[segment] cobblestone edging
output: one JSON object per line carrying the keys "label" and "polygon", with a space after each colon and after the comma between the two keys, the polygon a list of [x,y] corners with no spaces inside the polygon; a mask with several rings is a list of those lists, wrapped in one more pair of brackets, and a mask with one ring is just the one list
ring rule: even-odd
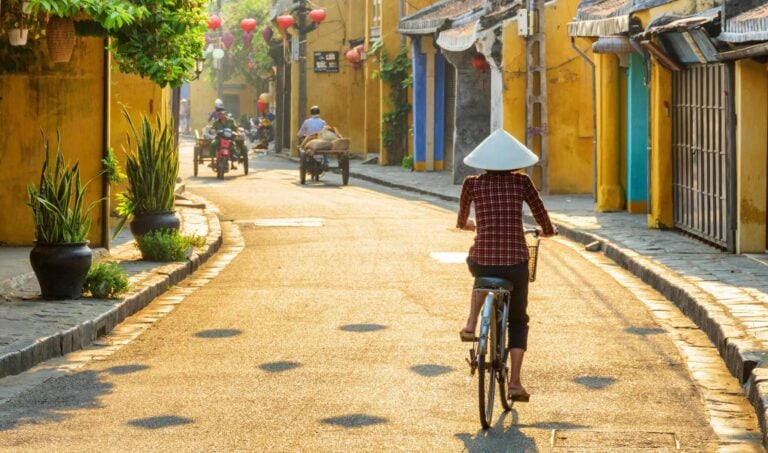
{"label": "cobblestone edging", "polygon": [[[553,220],[558,227],[560,234],[578,243],[591,246],[590,250],[601,252],[660,293],[677,307],[703,331],[715,346],[729,371],[742,385],[746,395],[755,410],[762,431],[763,445],[768,448],[768,352],[757,339],[748,335],[745,329],[740,328],[741,323],[729,314],[725,307],[713,297],[664,266],[654,262],[631,250],[620,247],[605,238]],[[438,193],[408,186],[353,172],[350,176],[389,187],[436,197],[446,201],[459,203],[458,197]],[[531,215],[525,215],[525,222],[536,223]]]}
{"label": "cobblestone edging", "polygon": [[[178,283],[191,274],[216,253],[222,244],[222,233],[218,218],[215,213],[203,209],[181,208],[179,211],[185,224],[190,217],[203,216],[206,220],[207,225],[206,244],[203,250],[193,254],[186,262],[162,264],[144,273],[132,283],[132,292],[115,303],[93,318],[82,322],[64,331],[60,331],[45,337],[38,338],[16,351],[7,352],[0,356],[0,378],[6,376],[20,373],[43,361],[66,354],[85,347],[111,330],[125,319],[143,308],[173,285]],[[186,198],[201,202],[198,198],[185,193]],[[132,242],[124,246],[134,247]],[[184,229],[189,233],[195,232]]]}

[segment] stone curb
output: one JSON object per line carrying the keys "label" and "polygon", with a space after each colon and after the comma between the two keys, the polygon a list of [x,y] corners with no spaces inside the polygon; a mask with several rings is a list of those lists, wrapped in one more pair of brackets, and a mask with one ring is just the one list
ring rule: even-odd
{"label": "stone curb", "polygon": [[[622,248],[604,237],[559,222],[553,221],[557,226],[560,234],[578,243],[586,245],[597,242],[599,246],[598,250],[660,293],[674,304],[705,333],[718,350],[726,366],[733,376],[737,378],[744,388],[745,392],[757,415],[763,436],[763,445],[768,447],[768,353],[756,338],[751,337],[739,327],[739,322],[728,315],[725,309],[712,297],[694,285],[686,281],[674,271],[647,258],[629,249]],[[367,175],[352,172],[350,176],[385,186],[422,194],[458,203],[458,197],[450,196],[391,182]],[[525,214],[525,222],[535,223],[534,217]]]}
{"label": "stone curb", "polygon": [[[165,292],[170,286],[178,283],[191,274],[218,251],[223,241],[220,223],[217,215],[205,209],[203,213],[207,219],[208,229],[204,250],[194,254],[186,262],[163,264],[152,270],[151,275],[136,284],[137,288],[106,311],[95,318],[83,322],[67,330],[38,339],[19,350],[0,356],[0,378],[20,373],[39,363],[85,347],[112,330],[117,325],[146,306],[154,299]],[[186,198],[200,198],[186,193]]]}

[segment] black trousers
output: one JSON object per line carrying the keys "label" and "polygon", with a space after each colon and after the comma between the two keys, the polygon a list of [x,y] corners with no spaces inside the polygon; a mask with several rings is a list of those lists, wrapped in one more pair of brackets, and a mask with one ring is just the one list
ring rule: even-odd
{"label": "black trousers", "polygon": [[467,257],[467,262],[470,272],[475,278],[482,277],[494,277],[506,279],[513,283],[508,320],[509,325],[508,344],[509,348],[527,349],[527,340],[529,328],[528,324],[529,320],[527,313],[529,275],[528,261],[510,266],[491,266],[479,265]]}

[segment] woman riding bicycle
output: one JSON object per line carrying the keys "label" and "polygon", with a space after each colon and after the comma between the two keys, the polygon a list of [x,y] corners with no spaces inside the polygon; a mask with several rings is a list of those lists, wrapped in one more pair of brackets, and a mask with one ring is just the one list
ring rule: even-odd
{"label": "woman riding bicycle", "polygon": [[[557,234],[537,190],[528,175],[517,171],[535,164],[538,160],[537,156],[503,129],[497,129],[479,145],[464,159],[464,163],[475,168],[486,170],[482,175],[467,176],[462,185],[457,223],[457,228],[476,232],[474,244],[470,249],[467,261],[470,273],[475,277],[496,277],[508,280],[514,284],[510,305],[509,321],[510,374],[508,395],[512,400],[527,401],[529,394],[521,384],[520,375],[524,354],[527,348],[528,322],[527,308],[529,272],[528,267],[529,254],[524,235],[523,218],[523,202],[527,203],[535,219],[542,229],[542,237],[549,237]],[[470,311],[466,325],[460,332],[462,341],[473,341],[479,312],[482,302],[480,296],[473,292]],[[474,203],[476,222],[469,218],[471,203]]]}

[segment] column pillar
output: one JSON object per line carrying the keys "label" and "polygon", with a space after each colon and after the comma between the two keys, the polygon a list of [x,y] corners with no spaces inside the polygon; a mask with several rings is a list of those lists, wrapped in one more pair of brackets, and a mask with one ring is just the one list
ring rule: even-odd
{"label": "column pillar", "polygon": [[620,118],[620,97],[619,62],[617,56],[613,54],[595,54],[597,85],[597,133],[598,137],[597,148],[598,163],[597,170],[597,202],[596,209],[601,212],[612,211],[619,211],[624,209],[624,199],[623,192],[620,182],[620,163],[621,141]]}
{"label": "column pillar", "polygon": [[650,175],[649,199],[650,207],[648,217],[648,227],[653,228],[674,228],[672,185],[673,181],[672,156],[672,114],[671,110],[672,96],[672,78],[670,72],[654,61],[651,67],[651,91],[650,118],[651,138],[650,161],[649,167]]}

